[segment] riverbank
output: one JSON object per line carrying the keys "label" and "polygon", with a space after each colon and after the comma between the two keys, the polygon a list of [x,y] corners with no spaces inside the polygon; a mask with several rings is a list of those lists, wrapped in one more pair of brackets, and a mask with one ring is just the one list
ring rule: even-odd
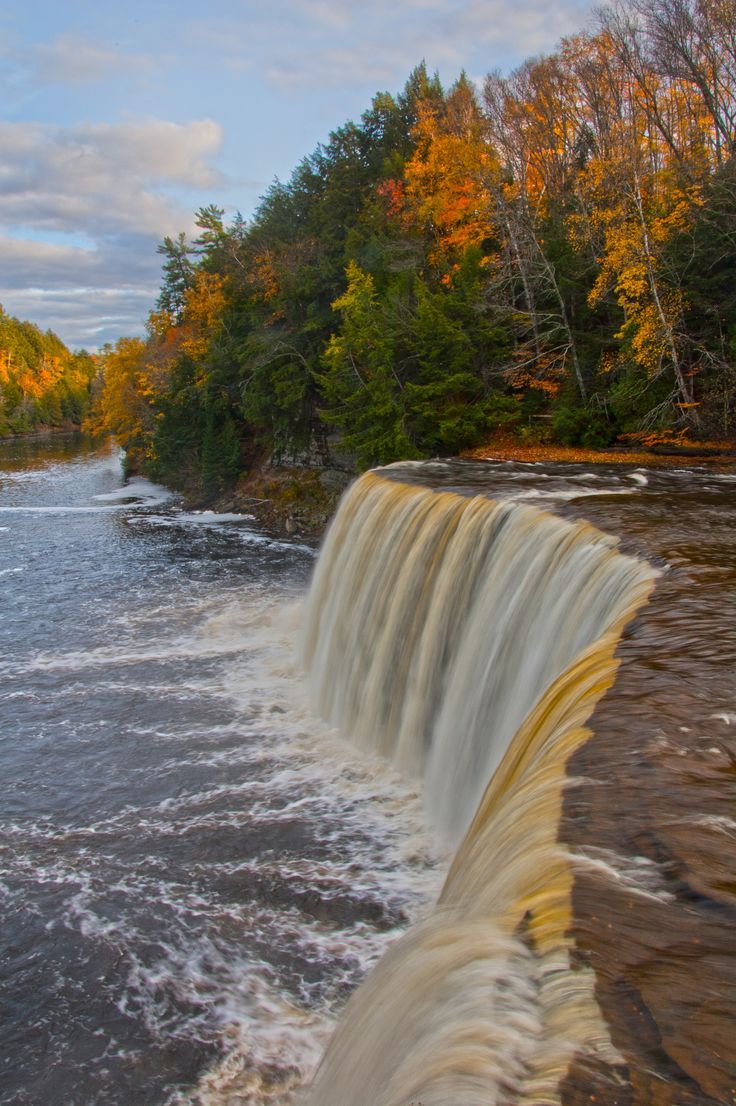
{"label": "riverbank", "polygon": [[528,463],[566,463],[638,465],[644,467],[666,468],[678,465],[705,465],[722,467],[727,471],[736,469],[736,444],[732,442],[700,442],[664,443],[647,446],[620,446],[597,450],[574,446],[566,446],[547,443],[525,443],[508,435],[493,438],[482,446],[462,452],[461,457],[474,460],[501,461],[511,460]]}
{"label": "riverbank", "polygon": [[320,537],[335,511],[342,492],[352,479],[352,475],[339,469],[271,466],[267,463],[241,477],[232,488],[214,497],[183,495],[189,506],[225,513],[233,512],[253,515],[261,527],[269,531],[312,538]]}
{"label": "riverbank", "polygon": [[[320,536],[335,510],[342,493],[355,475],[343,469],[327,468],[273,467],[266,463],[255,471],[241,478],[234,488],[207,505],[222,511],[241,511],[253,514],[260,523],[271,530],[314,537]],[[651,468],[706,467],[725,472],[736,471],[736,446],[729,442],[712,442],[666,443],[644,447],[615,447],[599,450],[545,443],[526,443],[507,435],[492,438],[482,446],[462,453],[461,458],[479,461],[513,461],[528,463],[622,465]]]}
{"label": "riverbank", "polygon": [[0,435],[0,443],[28,440],[41,439],[41,440],[58,435],[65,435],[82,433],[82,427],[78,424],[69,422],[65,424],[57,426],[38,426],[31,430],[14,433]]}
{"label": "riverbank", "polygon": [[[249,514],[267,531],[316,539],[320,537],[335,511],[342,493],[356,474],[345,467],[318,467],[275,465],[265,460],[239,478],[233,487],[213,496],[183,488],[182,493],[185,502],[190,508]],[[725,472],[736,471],[736,446],[728,442],[663,443],[646,447],[614,447],[599,450],[545,443],[524,442],[508,435],[493,437],[482,446],[461,453],[463,459],[482,461],[513,461],[527,463],[624,465],[649,468],[706,467]]]}

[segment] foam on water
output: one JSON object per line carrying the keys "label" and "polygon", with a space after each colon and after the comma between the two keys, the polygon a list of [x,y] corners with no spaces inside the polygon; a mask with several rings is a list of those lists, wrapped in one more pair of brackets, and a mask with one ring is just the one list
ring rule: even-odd
{"label": "foam on water", "polygon": [[631,496],[633,493],[631,489],[621,489],[613,488],[584,490],[580,488],[544,490],[533,488],[525,490],[503,492],[497,496],[497,501],[546,500],[563,502],[586,498],[598,498],[616,495]]}
{"label": "foam on water", "polygon": [[576,851],[572,858],[572,863],[575,870],[580,872],[591,871],[635,894],[665,902],[674,900],[673,893],[665,888],[660,866],[647,857],[622,856],[609,850],[591,846]]}
{"label": "foam on water", "polygon": [[152,482],[142,477],[132,477],[121,487],[106,493],[99,493],[91,497],[97,502],[121,503],[126,506],[132,503],[146,504],[150,506],[167,502],[173,498],[173,493],[168,489]]}
{"label": "foam on water", "polygon": [[46,506],[42,505],[34,505],[28,506],[22,505],[14,506],[0,506],[0,512],[5,513],[66,515],[103,513],[119,509],[115,506],[81,506],[59,505]]}
{"label": "foam on water", "polygon": [[[126,968],[111,993],[123,1022],[141,1024],[152,1041],[167,1047],[172,1040],[203,1042],[221,1058],[207,1074],[197,1095],[219,1096],[235,1072],[253,1088],[254,1102],[270,1102],[275,1068],[288,1093],[308,1079],[333,1024],[336,1009],[413,915],[437,893],[439,876],[416,793],[383,764],[359,757],[310,714],[293,655],[293,632],[300,613],[293,601],[275,601],[256,592],[243,601],[194,604],[184,628],[140,651],[112,645],[87,652],[39,654],[30,662],[31,671],[56,673],[115,671],[115,679],[93,685],[99,691],[125,690],[124,667],[135,666],[136,682],[147,669],[158,692],[160,667],[186,659],[220,658],[219,681],[189,685],[190,694],[214,696],[228,712],[221,725],[133,726],[146,741],[162,745],[157,771],[204,777],[205,785],[146,804],[129,802],[117,814],[88,823],[44,819],[12,822],[3,828],[9,848],[7,906],[13,912],[32,888],[55,901],[54,917],[45,924],[50,938],[62,941],[64,931],[91,949],[109,949]],[[296,823],[308,829],[313,856],[273,853],[273,841]],[[266,847],[244,857],[219,848],[227,833],[238,837],[259,833]],[[128,1065],[138,1053],[124,1045],[104,1053],[104,1061]],[[188,840],[202,842],[185,864],[163,859],[172,848],[176,857]],[[167,1102],[188,1102],[194,1093],[170,1092]],[[132,865],[127,855],[132,847],[141,857]],[[78,693],[69,685],[70,704]]]}
{"label": "foam on water", "polygon": [[227,512],[218,513],[213,511],[203,510],[204,511],[187,512],[183,512],[177,515],[177,521],[181,523],[187,523],[195,525],[215,525],[225,523],[242,523],[254,520],[254,516],[250,514]]}
{"label": "foam on water", "polygon": [[152,513],[137,514],[125,519],[129,526],[162,529],[222,529],[234,534],[243,545],[292,552],[300,552],[312,557],[317,554],[314,547],[296,541],[279,539],[250,527],[253,516],[246,514],[224,513],[226,514],[193,513],[177,510],[173,510],[165,515]]}
{"label": "foam on water", "polygon": [[203,1096],[236,1069],[254,1088],[252,1101],[271,1102],[276,1067],[290,1086],[306,1081],[346,994],[437,891],[440,875],[417,794],[390,769],[349,749],[309,709],[293,651],[299,592],[313,561],[313,548],[256,532],[246,516],[184,511],[144,480],[121,484],[116,454],[39,470],[13,484],[3,505],[16,507],[12,543],[25,571],[6,575],[15,590],[7,607],[3,669],[5,811],[1,823],[0,891],[13,951],[6,963],[20,1024],[3,1026],[3,1047],[14,1059],[0,1097],[19,1106],[29,1079],[46,1105],[90,1100],[125,1106],[145,1089],[151,1102],[185,1101],[181,1085],[194,1086],[204,1070]]}

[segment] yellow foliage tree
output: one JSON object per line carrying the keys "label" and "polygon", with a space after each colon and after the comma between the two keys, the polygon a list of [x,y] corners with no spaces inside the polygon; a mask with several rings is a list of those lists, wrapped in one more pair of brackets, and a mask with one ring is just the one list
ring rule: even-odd
{"label": "yellow foliage tree", "polygon": [[471,85],[462,77],[450,92],[441,113],[431,102],[421,104],[414,132],[415,150],[404,169],[405,201],[414,221],[427,229],[433,242],[430,248],[430,260],[438,265],[445,261],[452,263],[470,246],[481,246],[493,231],[491,223],[491,184],[498,178],[498,161],[486,140],[484,123]]}
{"label": "yellow foliage tree", "polygon": [[181,330],[182,334],[180,344],[181,351],[197,362],[204,357],[210,344],[216,340],[222,328],[224,311],[227,303],[225,278],[220,274],[197,270],[192,285],[187,289],[184,299],[184,319]]}
{"label": "yellow foliage tree", "polygon": [[149,456],[149,444],[155,421],[155,414],[152,401],[155,391],[149,374],[146,343],[140,338],[124,338],[102,353],[102,366],[103,386],[96,407],[88,421],[88,428],[94,431],[107,431],[113,433],[128,455],[129,462],[135,467]]}

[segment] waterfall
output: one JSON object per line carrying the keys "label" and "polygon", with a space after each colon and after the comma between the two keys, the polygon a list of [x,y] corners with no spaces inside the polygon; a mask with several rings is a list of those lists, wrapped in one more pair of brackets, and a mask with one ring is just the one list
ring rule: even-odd
{"label": "waterfall", "polygon": [[315,707],[350,739],[423,782],[429,819],[457,850],[435,911],[401,938],[353,997],[318,1072],[309,1102],[317,1106],[466,1106],[557,1102],[558,1087],[575,1052],[614,1062],[618,1060],[595,1002],[591,972],[571,962],[569,931],[573,859],[557,840],[567,759],[589,734],[584,724],[616,675],[615,649],[624,625],[647,598],[655,576],[649,565],[617,552],[615,540],[585,523],[571,523],[524,505],[417,488],[369,472],[349,490],[328,533],[307,602],[301,648],[311,679]]}

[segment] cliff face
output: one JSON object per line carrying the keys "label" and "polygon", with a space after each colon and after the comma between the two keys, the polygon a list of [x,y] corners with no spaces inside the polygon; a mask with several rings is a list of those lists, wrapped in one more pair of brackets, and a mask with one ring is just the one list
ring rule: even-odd
{"label": "cliff face", "polygon": [[250,513],[267,529],[310,537],[319,537],[333,515],[342,492],[351,479],[350,474],[341,469],[325,468],[321,469],[276,465],[266,462],[257,469],[237,481],[231,490],[222,493],[206,504],[218,510]]}

